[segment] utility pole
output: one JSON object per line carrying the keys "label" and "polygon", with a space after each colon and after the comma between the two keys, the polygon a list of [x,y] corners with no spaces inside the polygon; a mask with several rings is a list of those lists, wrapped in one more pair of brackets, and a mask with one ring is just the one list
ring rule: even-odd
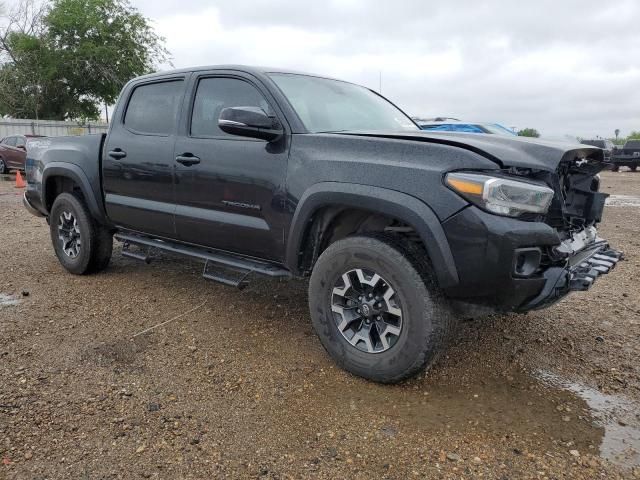
{"label": "utility pole", "polygon": [[105,100],[104,107],[105,107],[105,111],[106,123],[109,123],[109,121],[108,106],[106,102]]}

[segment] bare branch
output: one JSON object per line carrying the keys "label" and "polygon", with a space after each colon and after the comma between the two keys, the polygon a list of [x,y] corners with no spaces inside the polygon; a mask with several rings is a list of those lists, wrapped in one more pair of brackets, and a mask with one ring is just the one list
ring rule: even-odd
{"label": "bare branch", "polygon": [[43,33],[45,28],[43,19],[47,12],[47,4],[40,0],[21,0],[12,8],[8,10],[4,9],[4,4],[0,5],[0,63],[4,63],[1,57],[5,55],[9,57],[12,62],[16,62],[16,58],[11,49],[9,38],[12,34],[21,34],[33,36],[39,36]]}

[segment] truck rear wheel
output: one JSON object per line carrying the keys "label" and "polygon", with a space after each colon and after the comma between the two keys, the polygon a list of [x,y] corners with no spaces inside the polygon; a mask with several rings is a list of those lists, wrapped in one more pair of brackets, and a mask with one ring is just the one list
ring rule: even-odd
{"label": "truck rear wheel", "polygon": [[630,166],[630,170],[634,172],[637,170],[638,166],[637,164],[634,164]]}
{"label": "truck rear wheel", "polygon": [[52,207],[50,217],[50,231],[53,247],[60,262],[70,273],[82,275],[103,270],[108,266],[112,252],[112,235],[108,230],[95,222],[82,199],[72,193],[61,193],[55,200]]}
{"label": "truck rear wheel", "polygon": [[614,172],[618,172],[620,167],[617,165],[613,165],[611,169]]}
{"label": "truck rear wheel", "polygon": [[315,264],[309,285],[309,302],[313,325],[323,345],[332,358],[344,369],[356,375],[381,383],[394,383],[414,375],[433,363],[444,347],[454,325],[454,317],[447,301],[437,287],[426,254],[410,244],[390,236],[354,236],[335,242],[326,249]]}

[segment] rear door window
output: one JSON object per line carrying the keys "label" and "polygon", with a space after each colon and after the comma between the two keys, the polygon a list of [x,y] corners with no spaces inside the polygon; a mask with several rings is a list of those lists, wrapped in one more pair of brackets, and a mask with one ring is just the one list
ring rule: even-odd
{"label": "rear door window", "polygon": [[24,137],[16,137],[16,147],[24,147],[26,146],[26,142]]}
{"label": "rear door window", "polygon": [[168,136],[174,132],[177,122],[178,110],[182,97],[184,88],[182,79],[170,81],[141,85],[135,88],[130,98],[124,120],[124,124],[127,128],[135,133],[162,136]]}

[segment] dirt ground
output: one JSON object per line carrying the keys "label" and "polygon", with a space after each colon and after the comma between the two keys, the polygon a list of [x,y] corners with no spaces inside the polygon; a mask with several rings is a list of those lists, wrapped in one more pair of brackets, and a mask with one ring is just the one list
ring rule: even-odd
{"label": "dirt ground", "polygon": [[[309,478],[338,479],[477,478],[500,479],[543,478],[640,478],[640,275],[640,173],[603,173],[603,190],[616,196],[606,210],[600,233],[626,254],[626,260],[588,292],[576,293],[548,310],[521,315],[506,315],[462,323],[459,337],[438,364],[427,373],[397,386],[380,386],[352,376],[335,367],[314,335],[307,311],[306,286],[303,282],[258,280],[243,292],[201,279],[201,264],[164,256],[149,266],[121,256],[118,243],[111,266],[102,274],[79,278],[65,273],[53,254],[45,221],[28,215],[11,180],[0,183],[0,479],[118,479]],[[163,326],[137,336],[138,332],[170,320]]]}

